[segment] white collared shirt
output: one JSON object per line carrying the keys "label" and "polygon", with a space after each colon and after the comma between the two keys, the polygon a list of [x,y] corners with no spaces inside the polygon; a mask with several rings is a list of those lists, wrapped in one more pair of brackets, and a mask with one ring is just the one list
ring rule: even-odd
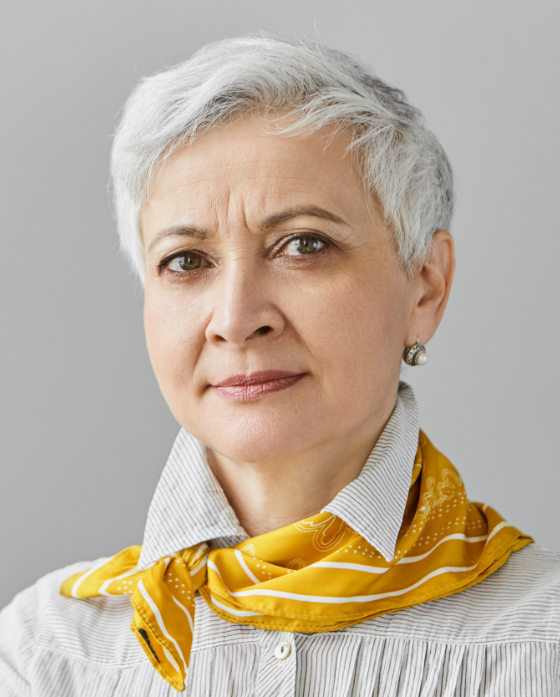
{"label": "white collared shirt", "polygon": [[[217,617],[198,595],[196,600],[195,633],[185,694],[197,697],[350,697],[438,697],[491,695],[518,697],[560,695],[560,556],[532,544],[513,554],[505,565],[485,580],[457,594],[378,617],[335,632],[312,634],[280,632],[232,624]],[[133,611],[127,596],[79,600],[63,597],[58,592],[63,578],[92,566],[90,561],[53,572],[19,595],[0,614],[0,697],[162,697],[177,694],[152,667],[130,629]],[[206,462],[205,449],[197,440],[181,429],[160,480],[148,514],[140,565],[147,565],[169,554],[211,539],[215,547],[229,546],[248,538]],[[392,559],[405,507],[418,439],[418,414],[412,389],[401,382],[395,410],[358,478],[345,487],[324,510],[334,513],[368,540],[387,560]]]}

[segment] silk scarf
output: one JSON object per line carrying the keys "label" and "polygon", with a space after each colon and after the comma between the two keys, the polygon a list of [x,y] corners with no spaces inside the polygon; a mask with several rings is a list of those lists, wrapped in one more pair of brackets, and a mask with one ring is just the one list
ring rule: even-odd
{"label": "silk scarf", "polygon": [[176,552],[143,569],[137,567],[141,546],[132,546],[84,572],[69,577],[62,584],[61,593],[72,598],[129,595],[135,611],[131,628],[154,667],[177,692],[184,690],[194,631],[196,591],[202,596],[213,612],[226,621],[272,630],[296,632],[323,632],[335,630],[387,613],[453,594],[477,583],[503,565],[511,553],[532,541],[488,506],[470,501],[457,471],[421,431],[406,507],[393,558],[389,563],[372,546],[341,519],[326,512],[245,541],[233,547],[212,549],[210,542]]}

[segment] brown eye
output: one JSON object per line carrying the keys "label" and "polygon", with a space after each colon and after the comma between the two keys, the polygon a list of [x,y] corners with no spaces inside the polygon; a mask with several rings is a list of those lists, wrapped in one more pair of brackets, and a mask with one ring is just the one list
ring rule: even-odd
{"label": "brown eye", "polygon": [[320,250],[324,247],[324,243],[316,237],[304,235],[293,239],[286,245],[285,249],[287,255],[302,255],[311,254]]}
{"label": "brown eye", "polygon": [[175,257],[169,262],[168,267],[171,270],[176,272],[191,271],[200,268],[202,263],[202,259],[199,255],[187,253],[187,254],[180,255]]}

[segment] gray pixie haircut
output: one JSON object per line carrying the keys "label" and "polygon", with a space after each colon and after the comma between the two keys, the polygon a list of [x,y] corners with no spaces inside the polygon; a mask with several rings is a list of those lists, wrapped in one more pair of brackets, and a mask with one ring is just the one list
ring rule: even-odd
{"label": "gray pixie haircut", "polygon": [[[350,149],[359,169],[365,189],[380,203],[386,225],[393,235],[401,262],[411,274],[416,261],[426,257],[434,231],[450,227],[454,198],[451,166],[442,147],[434,135],[425,125],[421,112],[409,103],[402,91],[386,84],[355,58],[341,51],[301,39],[292,40],[266,36],[244,36],[207,45],[183,63],[142,80],[129,97],[114,140],[111,168],[117,222],[122,249],[141,280],[145,279],[144,253],[139,226],[140,209],[149,197],[149,185],[155,171],[176,147],[189,142],[212,127],[246,113],[263,112],[277,116],[274,132],[284,135],[310,134],[329,124],[348,133],[351,139]],[[289,121],[278,116],[279,110],[290,115]]]}

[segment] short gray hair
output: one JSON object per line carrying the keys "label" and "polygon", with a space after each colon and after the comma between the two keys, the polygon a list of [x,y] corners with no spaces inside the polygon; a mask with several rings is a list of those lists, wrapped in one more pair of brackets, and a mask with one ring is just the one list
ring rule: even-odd
{"label": "short gray hair", "polygon": [[389,86],[351,55],[316,43],[265,36],[244,36],[207,45],[183,63],[142,80],[128,99],[114,140],[111,169],[117,220],[122,249],[143,282],[145,277],[144,256],[139,226],[140,211],[149,194],[149,184],[156,168],[179,145],[189,142],[210,128],[235,116],[258,110],[274,113],[288,109],[291,121],[277,132],[285,135],[315,132],[329,123],[351,135],[351,150],[360,169],[365,188],[380,202],[386,224],[394,237],[400,259],[409,272],[428,251],[433,233],[439,229],[449,229],[454,203],[452,171],[444,150],[434,135],[425,125],[421,112],[410,104],[401,90]]}

